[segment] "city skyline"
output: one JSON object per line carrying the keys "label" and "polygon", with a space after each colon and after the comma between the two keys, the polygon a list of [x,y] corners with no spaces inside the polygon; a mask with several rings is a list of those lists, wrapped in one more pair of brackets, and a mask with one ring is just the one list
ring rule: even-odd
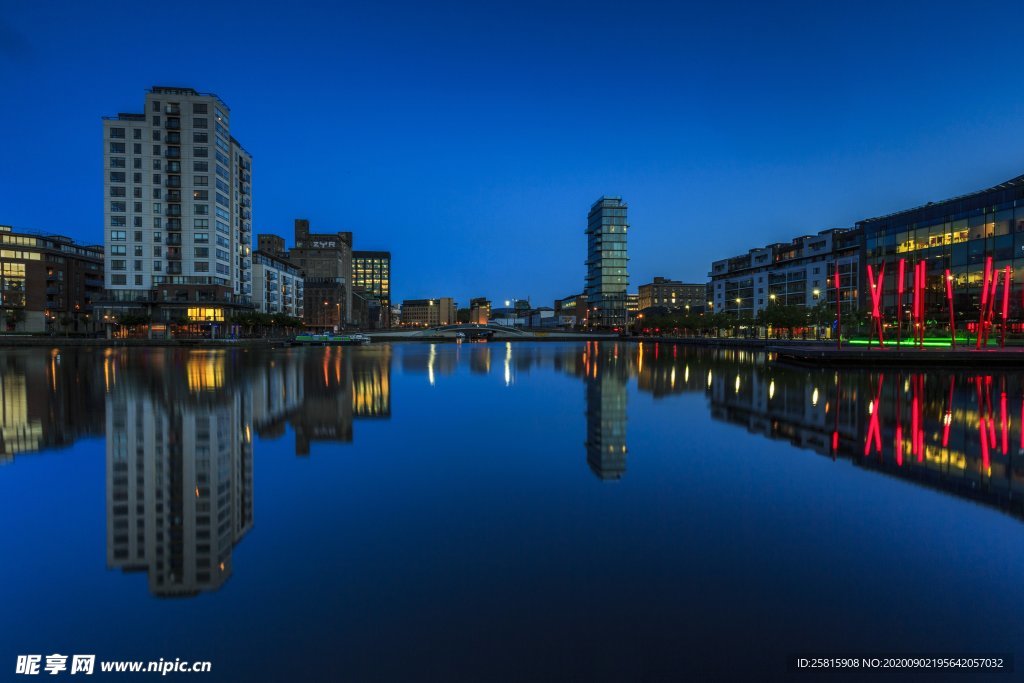
{"label": "city skyline", "polygon": [[[655,13],[644,7],[616,10],[614,26],[622,49],[607,57],[586,39],[606,18],[569,7],[510,11],[449,5],[425,18],[413,7],[353,9],[343,15],[297,5],[280,15],[257,11],[244,20],[238,38],[221,38],[222,62],[214,66],[185,49],[203,40],[170,19],[183,38],[183,50],[125,62],[114,71],[98,68],[109,55],[90,40],[103,15],[65,3],[12,8],[0,24],[0,68],[30,106],[6,108],[0,119],[12,130],[32,130],[40,119],[53,122],[46,135],[12,135],[8,153],[19,161],[0,170],[0,220],[18,227],[68,235],[84,243],[103,243],[100,116],[138,110],[139,90],[161,82],[220,94],[233,109],[232,128],[255,158],[254,231],[285,233],[296,216],[333,230],[353,230],[366,248],[390,249],[402,275],[394,282],[393,300],[449,295],[466,305],[471,298],[553,300],[582,290],[585,208],[601,194],[621,195],[631,206],[631,277],[638,284],[660,275],[691,282],[706,279],[708,263],[755,245],[779,241],[987,187],[1017,174],[1024,141],[1013,135],[1024,101],[1004,87],[1015,60],[1009,43],[951,56],[935,49],[931,38],[966,21],[951,4],[850,11],[782,7],[764,36],[757,30],[766,10],[751,7],[739,21],[709,8]],[[144,50],[151,10],[128,21],[121,51]],[[1011,22],[1020,7],[972,10],[970,22]],[[54,42],[76,52],[75,79],[62,78],[68,65],[46,50]],[[971,75],[973,96],[947,105],[949,85]],[[41,11],[59,11],[69,20],[38,32]],[[62,200],[51,201],[53,160],[61,161]],[[597,107],[583,94],[610,81],[609,96]],[[536,54],[524,58],[516,47],[523,41],[537,43]],[[879,54],[862,54],[858,44],[887,44]],[[424,21],[441,40],[426,41],[417,28]],[[261,38],[260,54],[232,49]],[[351,40],[325,39],[340,24]],[[301,34],[305,48],[286,55]],[[831,40],[850,31],[859,41]],[[530,221],[522,220],[522,204],[530,204]],[[723,205],[738,216],[723,221]],[[502,32],[482,31],[500,22]]]}

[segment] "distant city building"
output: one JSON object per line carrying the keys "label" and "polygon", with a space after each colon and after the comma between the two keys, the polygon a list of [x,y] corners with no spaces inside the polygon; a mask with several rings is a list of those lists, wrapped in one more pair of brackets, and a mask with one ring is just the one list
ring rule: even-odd
{"label": "distant city building", "polygon": [[636,293],[626,293],[626,309],[627,315],[630,320],[634,319],[640,308],[639,305],[639,295]]}
{"label": "distant city building", "polygon": [[371,295],[375,301],[368,302],[368,327],[374,329],[391,327],[391,254],[387,251],[353,251],[352,258],[353,284],[356,289],[360,288]]}
{"label": "distant city building", "polygon": [[449,297],[442,297],[434,299],[426,299],[404,300],[401,305],[402,325],[409,326],[432,327],[456,323],[457,308],[454,299]]}
{"label": "distant city building", "polygon": [[559,325],[559,321],[555,314],[554,309],[549,307],[540,307],[529,312],[529,326],[532,328],[553,327]]}
{"label": "distant city building", "polygon": [[55,235],[43,236],[13,229],[9,226],[0,226],[0,314],[0,328],[6,331],[35,332],[59,331],[76,332],[95,332],[101,325],[93,304],[103,297],[104,254],[102,247],[78,245],[69,238]]}
{"label": "distant city building", "polygon": [[644,309],[655,306],[664,306],[670,308],[682,308],[697,312],[704,310],[706,303],[707,288],[705,283],[686,283],[661,277],[655,277],[653,282],[639,286],[638,290],[639,304],[639,309]]}
{"label": "distant city building", "polygon": [[311,233],[309,220],[296,218],[294,226],[294,247],[289,251],[290,260],[304,272],[304,318],[307,326],[324,329],[340,329],[352,321],[352,232]]}
{"label": "distant city building", "polygon": [[834,268],[839,267],[844,301],[856,302],[861,244],[859,231],[848,229],[829,229],[812,236],[798,237],[788,243],[778,243],[750,250],[747,254],[714,262],[710,273],[713,291],[713,310],[752,319],[772,301],[782,305],[812,308],[830,300],[834,307],[835,291],[830,284]]}
{"label": "distant city building", "polygon": [[491,302],[487,299],[483,297],[475,298],[470,301],[470,318],[469,322],[473,324],[485,325],[489,322],[491,314]]}
{"label": "distant city building", "polygon": [[572,327],[585,324],[587,313],[587,299],[585,294],[576,294],[554,301],[555,316],[559,318],[559,324],[564,327]]}
{"label": "distant city building", "polygon": [[257,311],[272,314],[281,314],[296,318],[303,318],[304,292],[304,280],[302,272],[298,267],[282,256],[260,250],[253,253],[253,302]]}
{"label": "distant city building", "polygon": [[232,309],[251,306],[251,186],[252,158],[230,133],[230,109],[219,97],[187,88],[152,87],[145,96],[144,111],[103,119],[104,177],[105,313],[115,315],[133,312],[152,316],[160,322],[187,317],[193,323],[223,323]]}
{"label": "distant city building", "polygon": [[585,291],[590,312],[589,325],[593,327],[622,327],[627,324],[626,291],[628,284],[627,261],[627,205],[618,197],[605,196],[593,204],[588,215],[587,273]]}

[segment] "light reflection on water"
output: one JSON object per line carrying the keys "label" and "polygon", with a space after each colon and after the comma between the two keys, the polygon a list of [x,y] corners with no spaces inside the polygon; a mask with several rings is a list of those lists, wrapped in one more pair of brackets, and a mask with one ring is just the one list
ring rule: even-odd
{"label": "light reflection on water", "polygon": [[[535,478],[574,493],[544,495],[546,511],[577,506],[599,512],[623,489],[657,491],[656,478],[632,469],[651,467],[653,441],[702,468],[728,455],[733,466],[768,444],[818,462],[821,457],[879,475],[857,483],[875,490],[885,482],[940,492],[943,505],[983,505],[994,513],[1023,518],[1021,464],[1024,447],[1024,374],[1009,372],[837,371],[776,366],[754,351],[705,349],[656,343],[470,343],[260,350],[184,349],[9,350],[0,353],[0,456],[9,466],[0,470],[0,480],[17,481],[21,459],[72,456],[77,440],[105,436],[106,570],[144,574],[152,597],[188,597],[222,591],[235,571],[262,575],[262,567],[234,563],[239,543],[261,543],[257,522],[304,503],[277,494],[260,502],[261,459],[284,453],[305,460],[336,456],[339,445],[360,444],[362,464],[387,497],[385,465],[391,452],[420,455],[412,466],[437,486],[436,468],[453,464],[438,454],[467,449],[476,459],[522,452],[550,459],[552,472],[536,471]],[[565,414],[561,427],[574,432],[578,452],[548,453],[538,411]],[[484,472],[469,467],[449,472],[437,505],[441,511],[466,486],[485,486]],[[434,396],[460,397],[460,413],[426,424],[413,418],[431,409]],[[696,505],[693,490],[661,500],[664,515],[684,514],[684,505]],[[717,547],[693,531],[688,543],[713,557]],[[309,526],[329,538],[338,520],[316,519]],[[636,530],[661,523],[633,509]],[[360,442],[360,430],[372,423],[387,427],[371,430],[374,440]],[[554,533],[536,521],[531,534]],[[578,490],[581,477],[598,490]],[[673,554],[660,558],[669,565],[683,559]],[[781,485],[762,473],[766,489]],[[565,475],[553,459],[571,464]],[[706,493],[728,498],[729,489]],[[45,532],[46,519],[32,521]]]}

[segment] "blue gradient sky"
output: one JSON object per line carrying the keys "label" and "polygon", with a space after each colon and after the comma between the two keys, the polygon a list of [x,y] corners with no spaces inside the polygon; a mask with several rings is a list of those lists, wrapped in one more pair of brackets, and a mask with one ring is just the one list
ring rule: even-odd
{"label": "blue gradient sky", "polygon": [[[111,4],[0,0],[0,126],[0,223],[64,233],[92,243],[102,240],[101,116],[141,109],[145,89],[154,84],[189,86],[219,94],[232,108],[232,132],[254,155],[255,230],[291,234],[293,217],[309,217],[315,228],[354,230],[357,248],[391,250],[394,258],[394,296],[527,297],[542,305],[583,288],[586,210],[600,194],[621,194],[630,206],[631,289],[657,275],[704,281],[710,261],[767,243],[988,186],[1024,172],[1024,94],[1019,75],[1022,3],[843,3],[714,4],[561,2],[372,2],[323,6],[299,2],[209,3],[196,2]],[[217,27],[222,41],[209,40],[208,27]]]}

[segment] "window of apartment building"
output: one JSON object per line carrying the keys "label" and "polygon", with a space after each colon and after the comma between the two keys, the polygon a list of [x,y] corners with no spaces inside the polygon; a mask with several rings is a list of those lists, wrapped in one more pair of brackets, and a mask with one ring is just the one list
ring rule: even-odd
{"label": "window of apartment building", "polygon": [[143,283],[143,276],[141,275],[135,275],[134,279],[135,285],[141,287]]}
{"label": "window of apartment building", "polygon": [[157,126],[159,126],[161,122],[160,117],[160,116],[156,115],[152,116],[152,125]]}
{"label": "window of apartment building", "polygon": [[194,247],[194,254],[195,258],[209,258],[209,247]]}
{"label": "window of apartment building", "polygon": [[162,257],[162,246],[154,246],[153,249],[153,256],[156,257]]}
{"label": "window of apartment building", "polygon": [[152,132],[152,140],[155,141],[161,141],[161,131],[155,128]]}
{"label": "window of apartment building", "polygon": [[197,243],[209,243],[209,232],[197,232],[193,234],[193,241]]}
{"label": "window of apartment building", "polygon": [[194,207],[194,213],[197,215],[208,215],[209,206],[205,204],[195,204]]}
{"label": "window of apartment building", "polygon": [[133,146],[133,153],[136,155],[141,155],[142,153],[142,147],[141,143],[134,143]]}
{"label": "window of apartment building", "polygon": [[137,227],[141,228],[142,226],[142,219],[140,216],[137,216],[133,217],[133,227]]}
{"label": "window of apartment building", "polygon": [[153,145],[153,152],[152,152],[154,156],[159,156],[161,153],[161,146],[159,145]]}
{"label": "window of apartment building", "polygon": [[194,221],[194,228],[201,228],[205,229],[209,227],[209,219],[200,219],[196,218]]}
{"label": "window of apartment building", "polygon": [[126,188],[122,186],[110,186],[110,195],[113,197],[126,197]]}
{"label": "window of apartment building", "polygon": [[126,270],[126,261],[122,259],[112,259],[110,262],[112,270]]}
{"label": "window of apartment building", "polygon": [[111,216],[111,227],[126,227],[126,218],[123,216]]}
{"label": "window of apartment building", "polygon": [[126,275],[111,275],[111,285],[126,285]]}
{"label": "window of apartment building", "polygon": [[112,241],[121,241],[126,240],[127,236],[127,231],[121,230],[115,230],[110,233]]}
{"label": "window of apartment building", "polygon": [[143,237],[142,231],[138,230],[134,232],[134,240],[137,241],[142,241]]}
{"label": "window of apartment building", "polygon": [[156,272],[161,272],[162,270],[162,261],[153,261],[153,271]]}
{"label": "window of apartment building", "polygon": [[140,260],[135,260],[133,263],[134,268],[132,268],[136,271],[142,271],[143,269],[142,263],[144,263]]}
{"label": "window of apartment building", "polygon": [[133,205],[133,211],[136,213],[141,213],[143,209],[142,208],[142,202],[134,202]]}
{"label": "window of apartment building", "polygon": [[197,131],[193,133],[193,143],[208,143],[208,132]]}
{"label": "window of apartment building", "polygon": [[193,268],[195,272],[209,272],[209,263],[204,261],[198,261],[193,264]]}
{"label": "window of apartment building", "polygon": [[153,184],[157,185],[161,184],[161,174],[153,174]]}
{"label": "window of apartment building", "polygon": [[157,231],[153,233],[153,241],[157,243],[163,242],[162,241],[162,232]]}
{"label": "window of apartment building", "polygon": [[208,128],[208,117],[193,117],[193,128]]}
{"label": "window of apartment building", "polygon": [[153,227],[159,229],[163,227],[162,224],[162,218],[160,217],[154,217],[153,222]]}
{"label": "window of apartment building", "polygon": [[208,172],[208,162],[204,161],[193,161],[193,172]]}
{"label": "window of apartment building", "polygon": [[133,190],[133,197],[141,199],[142,197],[142,188],[140,187],[134,187]]}
{"label": "window of apartment building", "polygon": [[162,207],[161,203],[153,203],[153,213],[158,214],[162,213]]}
{"label": "window of apartment building", "polygon": [[134,129],[133,130],[133,139],[140,140],[142,139],[142,130],[138,128]]}
{"label": "window of apartment building", "polygon": [[117,255],[124,256],[127,254],[125,245],[111,245],[110,250],[111,255]]}
{"label": "window of apartment building", "polygon": [[143,250],[143,246],[141,245],[135,245],[134,248],[134,256],[136,256],[140,257],[144,255]]}
{"label": "window of apartment building", "polygon": [[152,110],[156,112],[160,112],[161,110],[161,103],[158,101],[154,100],[152,103]]}
{"label": "window of apartment building", "polygon": [[110,174],[110,183],[125,183],[125,172],[116,172],[112,171]]}
{"label": "window of apartment building", "polygon": [[126,152],[125,143],[119,142],[110,142],[110,153],[115,154],[122,154]]}
{"label": "window of apartment building", "polygon": [[110,128],[110,138],[125,139],[125,128],[115,127]]}
{"label": "window of apartment building", "polygon": [[205,114],[209,111],[206,103],[193,103],[193,114]]}
{"label": "window of apartment building", "polygon": [[196,186],[208,186],[208,176],[202,175],[198,175],[193,177],[193,184]]}
{"label": "window of apartment building", "polygon": [[141,169],[142,167],[142,159],[139,157],[137,157],[133,159],[133,168],[136,169]]}
{"label": "window of apartment building", "polygon": [[193,200],[201,200],[205,201],[209,199],[208,192],[207,190],[193,190]]}
{"label": "window of apartment building", "polygon": [[142,181],[142,174],[140,173],[133,173],[133,182],[139,185]]}
{"label": "window of apartment building", "polygon": [[126,162],[124,157],[110,157],[110,164],[111,168],[125,168]]}
{"label": "window of apartment building", "polygon": [[[196,157],[208,157],[208,147],[198,147],[194,147],[193,154]],[[199,170],[206,171],[207,169],[204,161],[204,166],[202,169],[196,168],[195,170]]]}

